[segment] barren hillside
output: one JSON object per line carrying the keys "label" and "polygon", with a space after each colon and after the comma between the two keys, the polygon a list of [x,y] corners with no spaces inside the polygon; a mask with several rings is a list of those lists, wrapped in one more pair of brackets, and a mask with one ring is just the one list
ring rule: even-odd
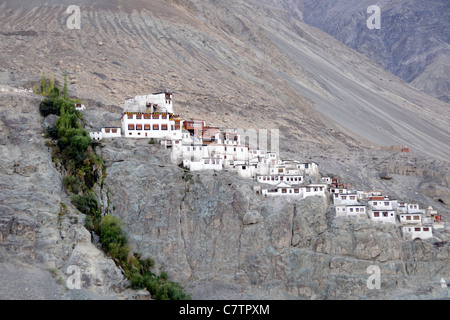
{"label": "barren hillside", "polygon": [[330,127],[337,127],[349,136],[373,146],[398,144],[407,145],[412,151],[449,159],[448,105],[424,94],[379,68],[376,64],[342,45],[331,37],[295,19],[289,19],[289,11],[255,3],[234,1],[223,4],[207,1],[168,1],[159,0],[150,2],[100,1],[95,3],[81,2],[81,30],[69,30],[65,24],[70,15],[66,11],[69,2],[40,6],[38,2],[5,1],[1,6],[2,48],[0,80],[4,83],[18,86],[38,80],[43,71],[61,81],[63,73],[68,73],[74,95],[112,105],[121,106],[125,97],[165,89],[175,92],[178,113],[186,117],[204,118],[212,123],[231,127],[280,128],[284,145],[292,145],[291,137],[299,142],[306,140],[332,144],[340,143],[330,132]]}

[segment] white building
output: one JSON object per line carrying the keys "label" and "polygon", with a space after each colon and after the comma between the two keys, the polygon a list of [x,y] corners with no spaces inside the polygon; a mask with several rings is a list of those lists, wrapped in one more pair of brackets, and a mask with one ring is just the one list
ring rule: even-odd
{"label": "white building", "polygon": [[358,203],[357,193],[352,194],[348,194],[334,193],[332,199],[333,197],[333,203],[336,205],[357,205]]}
{"label": "white building", "polygon": [[266,184],[275,185],[279,184],[280,182],[284,182],[289,185],[293,185],[302,184],[303,182],[303,176],[297,175],[265,175],[261,176],[257,176],[257,182],[260,183]]}
{"label": "white building", "polygon": [[85,105],[80,103],[76,103],[75,105],[75,109],[78,111],[86,110],[86,109]]}
{"label": "white building", "polygon": [[99,141],[103,138],[102,136],[102,132],[90,132],[89,134],[91,139],[94,141]]}
{"label": "white building", "polygon": [[419,205],[417,204],[407,204],[407,212],[410,213],[421,213],[424,211],[422,210],[421,210]]}
{"label": "white building", "polygon": [[371,197],[368,203],[374,210],[395,210],[397,207],[397,200],[391,200],[387,197]]}
{"label": "white building", "polygon": [[312,196],[319,196],[326,197],[326,185],[320,184],[316,184],[299,187],[300,186],[293,186],[286,184],[282,182],[274,188],[270,189],[262,189],[261,192],[264,196],[293,196],[301,198],[304,198]]}
{"label": "white building", "polygon": [[349,191],[345,188],[330,188],[330,193],[333,194],[347,194],[348,192]]}
{"label": "white building", "polygon": [[183,166],[187,167],[188,169],[192,171],[209,170],[219,171],[223,170],[223,160],[219,158],[204,158],[199,161],[191,161],[187,159],[183,160]]}
{"label": "white building", "polygon": [[125,101],[125,105],[124,112],[137,113],[164,113],[173,114],[172,94],[168,92],[163,92],[146,95],[139,95],[132,98],[127,98]]}
{"label": "white building", "polygon": [[422,215],[419,213],[400,213],[399,216],[400,223],[405,224],[414,224],[421,225],[422,223]]}
{"label": "white building", "polygon": [[369,210],[369,218],[373,220],[373,221],[380,222],[396,224],[396,218],[395,211],[393,210],[378,210],[372,209],[374,210]]}
{"label": "white building", "polygon": [[417,226],[403,226],[402,229],[403,234],[404,238],[412,240],[419,239],[424,239],[422,240],[428,239],[433,237],[433,228],[430,226],[426,226],[421,225]]}
{"label": "white building", "polygon": [[330,177],[321,177],[321,181],[327,184],[328,185],[330,185],[332,182],[332,178]]}
{"label": "white building", "polygon": [[120,127],[106,127],[101,129],[102,137],[103,138],[119,138],[122,136]]}
{"label": "white building", "polygon": [[122,127],[125,137],[130,138],[144,138],[151,139],[149,138],[172,140],[182,140],[182,129],[181,125],[182,119],[175,115],[166,113],[135,113],[125,112],[122,116]]}
{"label": "white building", "polygon": [[347,205],[344,204],[340,205],[336,205],[335,210],[336,208],[336,217],[344,217],[342,216],[349,217],[353,217],[351,216],[360,217],[367,217],[367,211],[366,206],[362,205]]}

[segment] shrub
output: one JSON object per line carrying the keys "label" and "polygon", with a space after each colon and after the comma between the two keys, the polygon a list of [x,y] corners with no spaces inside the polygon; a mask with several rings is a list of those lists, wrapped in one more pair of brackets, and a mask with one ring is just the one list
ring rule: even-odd
{"label": "shrub", "polygon": [[75,176],[71,175],[70,175],[63,178],[63,183],[66,190],[70,192],[75,194],[79,194],[83,189],[83,185]]}
{"label": "shrub", "polygon": [[54,100],[46,99],[44,99],[41,103],[39,108],[40,114],[44,117],[46,117],[51,114],[60,115],[60,110],[61,106],[57,104],[56,104]]}
{"label": "shrub", "polygon": [[107,215],[102,218],[99,226],[100,228],[100,237],[102,244],[108,248],[113,243],[121,246],[125,246],[127,244],[127,240],[123,232],[124,224],[120,218],[111,215]]}

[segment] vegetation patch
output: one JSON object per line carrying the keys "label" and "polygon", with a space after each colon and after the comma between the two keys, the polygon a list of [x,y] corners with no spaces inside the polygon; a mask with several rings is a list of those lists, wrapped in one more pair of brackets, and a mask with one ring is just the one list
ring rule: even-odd
{"label": "vegetation patch", "polygon": [[[65,175],[63,181],[64,188],[71,196],[72,203],[78,210],[86,215],[85,225],[87,229],[99,235],[104,249],[123,269],[126,277],[130,280],[132,289],[147,289],[154,298],[160,300],[185,300],[190,298],[179,284],[168,280],[167,275],[164,271],[158,276],[151,271],[154,265],[153,258],[142,259],[140,254],[131,252],[124,231],[124,225],[120,218],[110,215],[102,217],[100,205],[95,194],[91,189],[99,182],[103,185],[106,170],[102,159],[94,151],[92,146],[93,142],[88,132],[84,129],[82,115],[74,106],[81,101],[69,99],[67,89],[67,77],[64,78],[64,87],[62,91],[56,86],[53,77],[49,80],[43,75],[41,79],[39,93],[35,84],[34,89],[35,93],[45,96],[39,107],[41,115],[45,117],[53,114],[59,116],[55,126],[47,128],[46,134],[47,138],[45,145],[52,150],[52,158],[56,166],[60,166]],[[61,204],[58,220],[68,212],[65,204]],[[55,272],[51,273],[56,277]]]}

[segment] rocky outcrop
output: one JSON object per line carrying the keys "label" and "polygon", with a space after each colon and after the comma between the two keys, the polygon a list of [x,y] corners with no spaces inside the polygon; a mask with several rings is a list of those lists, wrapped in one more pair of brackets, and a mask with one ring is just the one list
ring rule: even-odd
{"label": "rocky outcrop", "polygon": [[[4,142],[0,147],[2,156],[0,160],[0,255],[2,279],[1,298],[65,299],[80,299],[119,298],[128,297],[124,290],[127,283],[122,273],[111,259],[107,257],[99,247],[91,242],[91,235],[84,227],[85,216],[77,211],[72,205],[63,188],[61,174],[56,170],[42,135],[44,130],[43,119],[39,114],[38,109],[40,99],[34,95],[22,94],[0,94],[0,126],[5,136]],[[81,290],[66,290],[66,282],[71,274],[67,273],[69,265],[81,268]],[[31,274],[37,277],[33,280],[28,279]]]}
{"label": "rocky outcrop", "polygon": [[[328,200],[318,197],[297,201],[275,198],[262,198],[252,192],[253,182],[227,172],[185,172],[170,161],[169,151],[145,141],[122,140],[105,141],[98,150],[107,161],[107,176],[105,180],[114,214],[124,220],[131,247],[145,256],[155,257],[156,267],[165,269],[171,278],[182,283],[195,299],[267,299],[326,299],[441,298],[447,296],[448,291],[438,289],[440,278],[450,275],[448,266],[450,247],[446,244],[440,247],[433,245],[437,238],[426,242],[404,241],[398,227],[375,223],[367,218],[356,219],[336,218]],[[381,269],[381,290],[368,290],[368,268],[375,265]]]}

